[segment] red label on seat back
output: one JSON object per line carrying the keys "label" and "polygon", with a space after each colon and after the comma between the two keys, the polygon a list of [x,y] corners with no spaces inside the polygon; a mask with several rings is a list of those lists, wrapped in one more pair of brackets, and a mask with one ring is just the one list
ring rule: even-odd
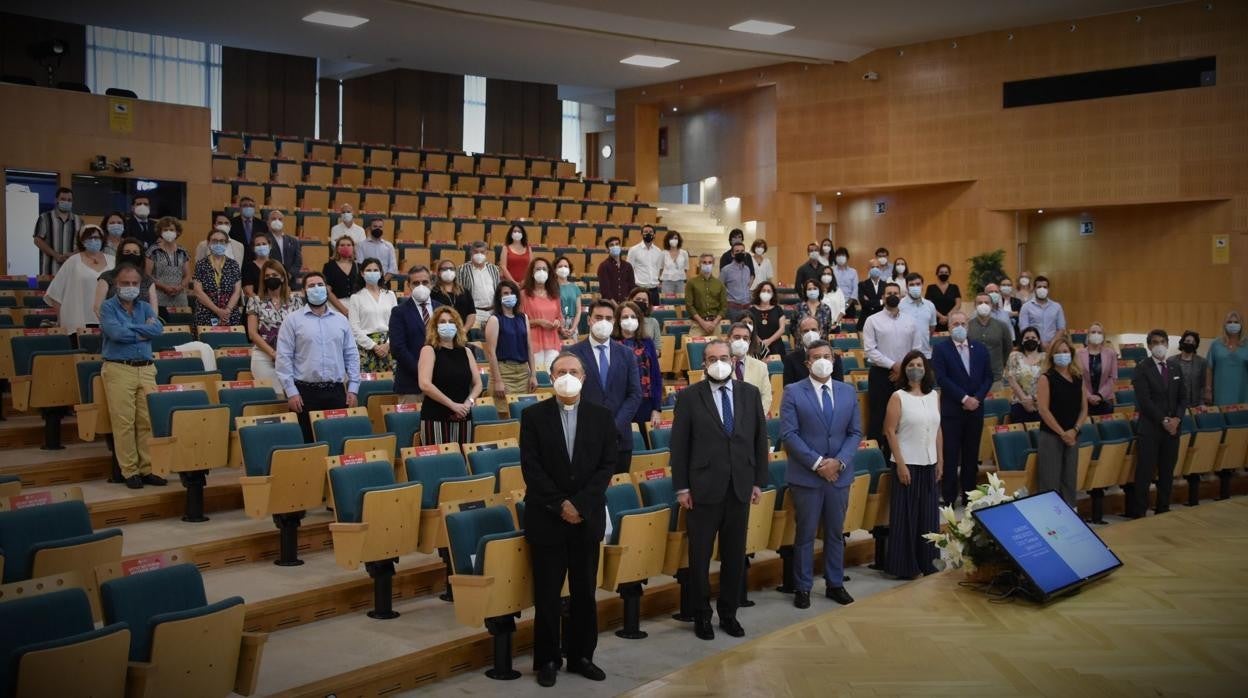
{"label": "red label on seat back", "polygon": [[256,387],[254,379],[247,381],[233,381],[225,382],[223,387],[230,389],[239,389]]}
{"label": "red label on seat back", "polygon": [[226,357],[240,357],[249,356],[252,351],[248,348],[231,348],[227,349],[218,350],[216,355]]}
{"label": "red label on seat back", "polygon": [[101,333],[100,328],[97,327],[93,328],[83,328],[79,330],[79,334],[93,335],[97,335]]}
{"label": "red label on seat back", "polygon": [[192,389],[192,386],[188,384],[170,384],[166,385],[159,385],[155,386],[156,392],[164,393],[167,392],[180,392]]}
{"label": "red label on seat back", "polygon": [[327,410],[323,412],[323,418],[328,419],[340,418],[348,416],[348,410],[344,409],[333,409],[331,410]]}
{"label": "red label on seat back", "polygon": [[1189,408],[1194,412],[1199,414],[1216,413],[1220,411],[1217,407],[1205,406],[1196,406]]}
{"label": "red label on seat back", "polygon": [[20,331],[23,336],[41,336],[51,334],[51,330],[47,328],[32,328],[30,329],[24,329]]}
{"label": "red label on seat back", "polygon": [[170,566],[174,562],[169,554],[159,554],[123,561],[121,567],[123,576],[129,576],[140,573],[158,570]]}
{"label": "red label on seat back", "polygon": [[186,358],[192,356],[198,356],[183,352],[171,350],[158,352],[154,355],[159,359],[163,359]]}
{"label": "red label on seat back", "polygon": [[356,465],[363,464],[366,460],[366,455],[363,453],[358,453],[354,454],[345,454],[340,457],[339,464],[343,466]]}
{"label": "red label on seat back", "polygon": [[360,381],[370,381],[379,380],[379,373],[361,373],[359,377]]}
{"label": "red label on seat back", "polygon": [[656,468],[644,471],[643,476],[646,481],[667,477],[667,474],[664,468]]}
{"label": "red label on seat back", "polygon": [[393,412],[403,413],[410,412],[418,412],[420,409],[420,405],[416,403],[401,403],[393,406]]}
{"label": "red label on seat back", "polygon": [[674,420],[666,419],[660,421],[657,428],[671,428]]}
{"label": "red label on seat back", "polygon": [[10,510],[16,510],[49,504],[53,502],[53,497],[51,492],[36,492],[34,493],[22,494],[11,496],[8,501]]}
{"label": "red label on seat back", "polygon": [[1010,431],[1010,425],[998,425],[994,427],[994,432],[1003,432]]}
{"label": "red label on seat back", "polygon": [[1236,412],[1248,410],[1248,404],[1241,403],[1237,404],[1227,405],[1221,406],[1221,412],[1225,413],[1230,412]]}
{"label": "red label on seat back", "polygon": [[421,456],[436,455],[442,452],[437,445],[422,445],[413,447],[411,452],[413,456]]}
{"label": "red label on seat back", "polygon": [[206,332],[236,332],[235,326],[229,325],[216,325],[212,326],[202,326],[198,329],[201,333]]}
{"label": "red label on seat back", "polygon": [[858,450],[862,450],[876,447],[876,444],[872,440],[864,439],[859,442]]}

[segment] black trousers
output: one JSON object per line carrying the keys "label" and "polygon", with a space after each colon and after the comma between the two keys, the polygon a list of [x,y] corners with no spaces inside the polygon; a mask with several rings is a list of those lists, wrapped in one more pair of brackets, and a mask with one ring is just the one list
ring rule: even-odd
{"label": "black trousers", "polygon": [[716,537],[719,541],[720,575],[720,591],[717,601],[717,609],[720,619],[735,618],[739,602],[745,568],[745,547],[750,503],[738,501],[730,488],[722,502],[715,504],[700,502],[696,493],[692,493],[693,505],[687,516],[687,532],[689,543],[689,569],[692,586],[692,603],[694,612],[709,616],[711,590],[709,578],[709,568]]}
{"label": "black trousers", "polygon": [[1169,509],[1170,503],[1174,468],[1177,460],[1180,443],[1180,438],[1187,438],[1182,435],[1170,436],[1162,427],[1143,423],[1138,431],[1136,444],[1137,462],[1135,477],[1134,505],[1127,512],[1143,516],[1148,507],[1149,485],[1155,476],[1157,481],[1156,504],[1155,509],[1160,512]]}
{"label": "black trousers", "polygon": [[630,448],[629,450],[620,450],[618,453],[617,462],[614,471],[615,474],[628,473],[630,469],[633,452]]}
{"label": "black trousers", "polygon": [[656,286],[651,288],[645,289],[651,309],[660,304],[660,286]]}
{"label": "black trousers", "polygon": [[342,409],[346,408],[346,395],[345,386],[341,383],[307,383],[296,381],[295,385],[303,402],[303,409],[298,415],[299,422],[306,442],[310,443],[314,441],[314,437],[309,416],[310,412],[316,410]]}
{"label": "black trousers", "polygon": [[868,396],[869,418],[867,432],[867,438],[876,440],[887,462],[891,452],[888,444],[883,434],[883,424],[888,402],[895,388],[890,378],[890,370],[876,366],[871,366],[868,375]]}
{"label": "black trousers", "polygon": [[[563,541],[547,545],[529,539],[533,572],[535,616],[534,627],[534,670],[548,663],[561,664],[561,593],[566,574],[569,583],[570,599],[569,636],[565,638],[569,661],[592,660],[598,637],[596,598],[596,581],[599,551],[599,541],[581,536],[569,536]],[[560,526],[576,528],[561,521]]]}
{"label": "black trousers", "polygon": [[965,492],[974,489],[977,485],[979,450],[983,429],[983,414],[981,410],[969,412],[959,407],[956,411],[942,412],[941,427],[942,432],[944,469],[941,481],[941,493],[943,502],[951,505],[960,498],[965,498]]}

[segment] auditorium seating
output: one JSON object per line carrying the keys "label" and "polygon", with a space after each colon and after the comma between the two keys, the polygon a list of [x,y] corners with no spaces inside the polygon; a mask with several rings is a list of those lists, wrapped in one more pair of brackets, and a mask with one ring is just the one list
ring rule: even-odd
{"label": "auditorium seating", "polygon": [[13,409],[23,412],[33,408],[41,411],[45,424],[44,448],[50,450],[61,449],[61,421],[73,406],[79,403],[75,364],[81,353],[72,347],[70,338],[64,334],[48,333],[42,334],[12,336],[11,343],[13,370],[10,386]]}
{"label": "auditorium seating", "polygon": [[401,457],[407,482],[421,482],[423,487],[419,544],[418,551],[425,553],[438,552],[446,565],[448,585],[442,597],[446,602],[454,599],[449,581],[452,569],[442,506],[450,502],[482,500],[492,495],[496,489],[494,476],[490,474],[470,474],[465,459],[455,444],[419,446],[401,450]]}
{"label": "auditorium seating", "polygon": [[237,418],[236,423],[240,439],[245,475],[238,480],[242,490],[245,512],[252,518],[272,517],[280,533],[280,553],[274,564],[281,566],[297,566],[304,563],[298,557],[298,530],[307,510],[319,506],[324,499],[325,483],[325,460],[329,455],[329,446],[322,442],[306,444],[294,413],[284,413],[279,415]]}
{"label": "auditorium seating", "polygon": [[97,696],[101,698],[121,698],[127,694],[127,664],[132,632],[125,623],[116,623],[96,629],[88,593],[81,588],[66,588],[32,595],[0,603],[0,668],[0,686],[8,696]]}
{"label": "auditorium seating", "polygon": [[616,475],[606,492],[607,507],[610,526],[609,543],[603,547],[603,575],[602,588],[618,593],[623,603],[623,626],[615,635],[625,639],[642,639],[649,635],[640,629],[640,601],[643,591],[642,586],[649,578],[663,573],[671,511],[670,505],[665,502],[643,507],[637,489],[627,475]]}
{"label": "auditorium seating", "polygon": [[245,609],[243,599],[235,595],[209,605],[200,573],[193,564],[179,564],[103,581],[100,586],[105,623],[130,628],[128,696],[224,696],[234,693],[250,696],[255,690],[264,635],[243,632]]}
{"label": "auditorium seating", "polygon": [[182,521],[203,522],[209,520],[204,515],[203,493],[209,470],[228,466],[230,439],[230,407],[211,403],[205,384],[198,383],[187,384],[158,386],[146,394],[151,423],[152,435],[148,442],[153,472],[162,476],[177,473],[186,490],[186,505]]}
{"label": "auditorium seating", "polygon": [[1025,488],[1029,492],[1035,492],[1036,452],[1022,424],[1011,424],[995,426],[992,435],[994,459],[998,467],[998,474],[1007,492],[1012,493]]}
{"label": "auditorium seating", "polygon": [[383,450],[394,454],[397,450],[397,437],[390,433],[374,434],[373,423],[364,407],[319,411],[315,410],[308,412],[315,439],[328,444],[330,455],[338,456],[347,453],[357,453],[378,450]]}
{"label": "auditorium seating", "polygon": [[[463,452],[473,475],[490,475],[496,478],[495,491],[505,493],[518,489],[524,489],[524,483],[518,472],[520,457],[520,450],[517,439],[505,439],[496,441],[479,441],[464,444]],[[504,483],[504,470],[507,471]]]}
{"label": "auditorium seating", "polygon": [[400,615],[392,609],[392,583],[397,559],[418,549],[421,518],[423,486],[420,482],[396,483],[391,450],[377,450],[355,456],[330,457],[327,462],[328,474],[334,499],[337,522],[331,525],[336,562],[345,569],[356,569],[362,562],[374,582],[374,609],[367,614],[375,619],[393,619]]}

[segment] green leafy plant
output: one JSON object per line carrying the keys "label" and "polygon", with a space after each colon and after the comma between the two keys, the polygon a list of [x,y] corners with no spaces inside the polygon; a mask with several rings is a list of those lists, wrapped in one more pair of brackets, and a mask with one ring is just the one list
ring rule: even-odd
{"label": "green leafy plant", "polygon": [[969,278],[971,294],[977,294],[983,291],[986,284],[996,282],[1005,275],[1003,268],[1005,250],[998,249],[991,252],[982,253],[969,259],[971,265]]}

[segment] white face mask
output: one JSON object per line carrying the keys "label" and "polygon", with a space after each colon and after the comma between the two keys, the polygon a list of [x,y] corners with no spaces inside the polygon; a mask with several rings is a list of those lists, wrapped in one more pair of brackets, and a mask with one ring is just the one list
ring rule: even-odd
{"label": "white face mask", "polygon": [[1025,288],[1030,285],[1030,278],[1024,277],[1019,279],[1019,286]]}
{"label": "white face mask", "polygon": [[639,322],[637,318],[629,317],[631,318],[625,318],[620,321],[620,325],[623,330],[631,333],[636,331],[639,326]]}
{"label": "white face mask", "polygon": [[759,296],[760,300],[764,303],[770,303],[774,295],[770,292],[760,292]]}
{"label": "white face mask", "polygon": [[878,263],[881,267],[887,266],[888,262],[888,256],[880,256],[876,258]]}
{"label": "white face mask", "polygon": [[708,365],[706,370],[707,374],[712,380],[721,382],[727,380],[731,374],[731,368],[728,361],[717,361]]}
{"label": "white face mask", "polygon": [[1159,361],[1164,360],[1168,352],[1168,348],[1166,344],[1155,344],[1150,347],[1150,352],[1155,359]]}
{"label": "white face mask", "polygon": [[566,266],[560,266],[556,268],[556,273],[557,277],[561,279],[565,279],[569,277],[570,273],[570,268]]}
{"label": "white face mask", "polygon": [[847,258],[844,254],[836,257],[836,264],[843,266],[847,264]]}
{"label": "white face mask", "polygon": [[424,303],[428,301],[432,292],[429,287],[425,285],[417,285],[412,288],[411,293],[411,297],[418,303]]}
{"label": "white face mask", "polygon": [[553,383],[554,390],[558,396],[566,398],[573,398],[579,396],[583,385],[581,379],[571,374],[562,374],[555,379]]}
{"label": "white face mask", "polygon": [[517,231],[511,233],[511,240],[517,242],[521,241],[523,234]]}
{"label": "white face mask", "polygon": [[474,253],[472,256],[472,262],[477,265],[485,264],[486,259],[484,253]]}
{"label": "white face mask", "polygon": [[1088,343],[1094,345],[1101,345],[1104,339],[1104,334],[1097,332],[1089,333],[1087,337]]}
{"label": "white face mask", "polygon": [[164,241],[169,242],[173,242],[178,238],[178,233],[174,230],[168,230],[166,231],[162,231],[161,236]]}
{"label": "white face mask", "polygon": [[739,357],[745,355],[749,348],[749,344],[748,340],[740,339],[731,340],[730,347],[731,355]]}
{"label": "white face mask", "polygon": [[820,339],[820,333],[816,330],[809,330],[802,334],[802,339],[803,345],[807,347]]}
{"label": "white face mask", "polygon": [[452,269],[446,269],[439,272],[439,277],[442,281],[446,283],[450,283],[454,281],[456,277],[456,272]]}
{"label": "white face mask", "polygon": [[591,335],[600,342],[606,341],[610,336],[613,329],[613,322],[606,320],[598,320],[591,325]]}
{"label": "white face mask", "polygon": [[818,379],[825,380],[832,375],[834,367],[833,361],[825,358],[820,358],[811,363],[810,373]]}
{"label": "white face mask", "polygon": [[345,212],[340,215],[342,223],[349,226],[353,220],[353,214],[350,212]]}
{"label": "white face mask", "polygon": [[231,227],[229,224],[220,224],[215,226],[216,231],[224,233],[228,235],[230,231]]}
{"label": "white face mask", "polygon": [[284,227],[284,222],[280,219],[275,219],[270,221],[268,225],[269,230],[276,232],[281,232]]}
{"label": "white face mask", "polygon": [[701,264],[700,268],[703,275],[709,276],[713,273],[713,268],[712,264]]}
{"label": "white face mask", "polygon": [[134,212],[137,217],[143,219],[147,218],[150,212],[150,207],[147,205],[138,205],[134,207]]}
{"label": "white face mask", "polygon": [[833,276],[829,275],[825,275],[821,277],[821,282],[825,285],[831,284],[833,280]]}
{"label": "white face mask", "polygon": [[826,245],[821,248],[822,252],[825,256],[831,253],[833,249],[829,246],[826,246]]}
{"label": "white face mask", "polygon": [[675,249],[679,247],[680,243],[679,239],[673,238],[669,240],[668,244],[670,248]]}
{"label": "white face mask", "polygon": [[976,312],[978,316],[982,318],[990,315],[992,309],[990,305],[986,303],[981,303],[976,306]]}
{"label": "white face mask", "polygon": [[1043,300],[1047,299],[1049,292],[1048,287],[1040,287],[1035,290],[1035,294],[1038,299]]}
{"label": "white face mask", "polygon": [[534,272],[534,280],[537,284],[541,285],[546,283],[549,277],[549,273],[545,270],[538,270]]}

